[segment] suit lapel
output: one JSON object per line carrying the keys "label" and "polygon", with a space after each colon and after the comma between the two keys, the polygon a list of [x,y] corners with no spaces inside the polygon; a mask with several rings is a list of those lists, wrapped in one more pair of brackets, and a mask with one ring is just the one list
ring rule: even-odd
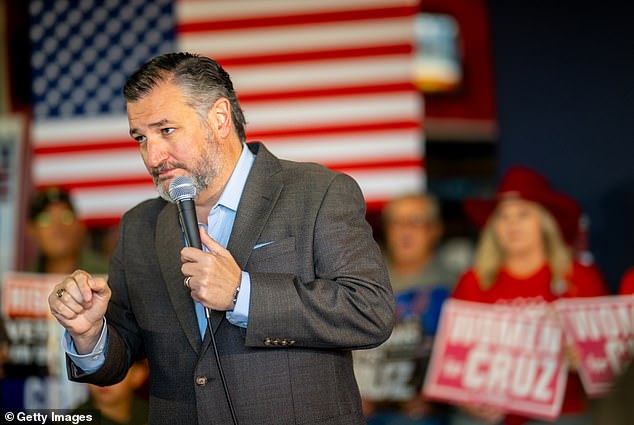
{"label": "suit lapel", "polygon": [[250,255],[260,236],[277,201],[283,187],[283,182],[275,176],[280,170],[279,161],[259,143],[252,147],[257,155],[250,173],[241,199],[232,231],[227,247],[240,267],[244,270]]}
{"label": "suit lapel", "polygon": [[202,343],[193,301],[188,290],[183,284],[184,277],[181,271],[180,251],[184,246],[183,235],[179,225],[177,210],[175,204],[167,204],[159,215],[156,228],[156,246],[162,275],[167,287],[170,299],[184,333],[195,352],[199,352]]}
{"label": "suit lapel", "polygon": [[[282,180],[275,177],[281,168],[278,159],[271,154],[264,146],[258,143],[249,144],[250,149],[255,153],[256,157],[245,186],[239,205],[230,238],[227,247],[238,265],[244,270],[248,261],[250,254],[267,222],[270,214],[281,192],[283,185]],[[215,332],[224,314],[212,314],[212,325]]]}

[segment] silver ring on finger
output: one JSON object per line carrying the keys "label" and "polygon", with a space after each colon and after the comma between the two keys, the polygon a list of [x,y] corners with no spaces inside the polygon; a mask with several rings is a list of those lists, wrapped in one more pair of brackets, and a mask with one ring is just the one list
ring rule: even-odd
{"label": "silver ring on finger", "polygon": [[65,292],[66,292],[64,288],[58,288],[55,294],[56,294],[57,298],[61,299]]}
{"label": "silver ring on finger", "polygon": [[191,276],[187,276],[186,278],[185,276],[184,282],[184,286],[191,290],[190,283]]}

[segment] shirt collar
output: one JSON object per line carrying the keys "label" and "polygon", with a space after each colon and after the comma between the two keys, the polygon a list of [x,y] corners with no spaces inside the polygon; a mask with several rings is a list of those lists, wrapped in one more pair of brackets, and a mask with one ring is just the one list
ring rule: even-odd
{"label": "shirt collar", "polygon": [[242,147],[242,152],[231,176],[216,205],[221,205],[234,211],[237,211],[238,205],[248,177],[248,175],[253,164],[255,156],[243,142]]}

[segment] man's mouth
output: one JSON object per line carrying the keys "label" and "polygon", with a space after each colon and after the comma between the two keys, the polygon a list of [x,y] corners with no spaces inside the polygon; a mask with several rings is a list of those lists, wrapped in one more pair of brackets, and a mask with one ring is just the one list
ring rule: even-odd
{"label": "man's mouth", "polygon": [[158,167],[153,168],[151,172],[152,177],[154,178],[155,182],[163,182],[170,179],[175,176],[173,174],[177,167],[169,166],[165,164]]}
{"label": "man's mouth", "polygon": [[172,175],[173,170],[166,170],[157,174],[157,177],[158,181],[163,182],[172,178],[173,177],[175,177]]}

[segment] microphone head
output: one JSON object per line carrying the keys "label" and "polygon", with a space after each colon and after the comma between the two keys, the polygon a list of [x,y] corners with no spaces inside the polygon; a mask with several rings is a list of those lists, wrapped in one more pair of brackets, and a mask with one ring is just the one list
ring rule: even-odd
{"label": "microphone head", "polygon": [[178,202],[188,199],[194,199],[196,195],[196,188],[193,182],[189,177],[185,176],[178,176],[172,180],[169,186],[169,194],[173,202],[177,203]]}

